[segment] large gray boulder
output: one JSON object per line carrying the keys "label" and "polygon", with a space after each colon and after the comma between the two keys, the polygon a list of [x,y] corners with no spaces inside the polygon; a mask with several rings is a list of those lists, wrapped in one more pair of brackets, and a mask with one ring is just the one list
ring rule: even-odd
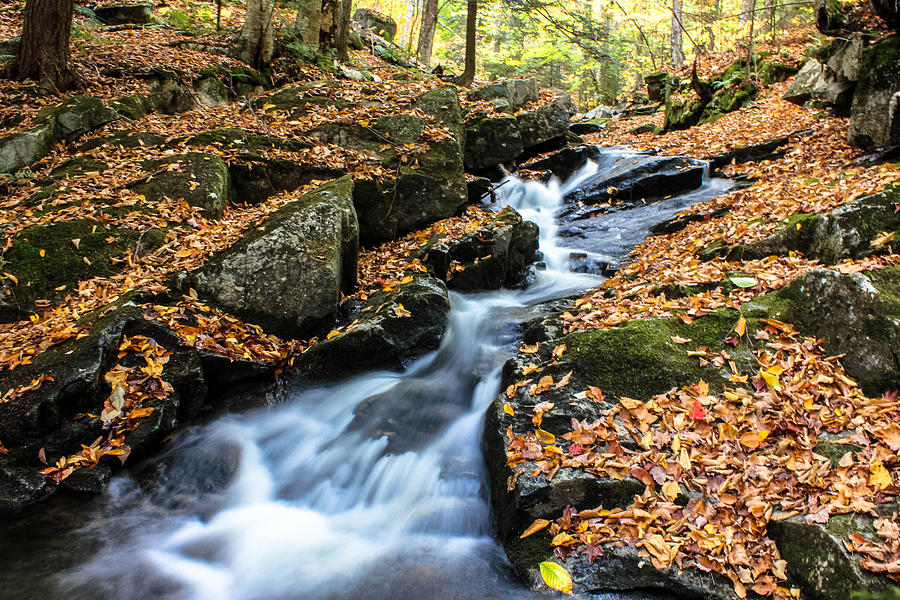
{"label": "large gray boulder", "polygon": [[28,131],[10,134],[0,139],[0,173],[14,173],[36,162],[48,154],[57,140],[52,127],[44,126]]}
{"label": "large gray boulder", "polygon": [[568,129],[570,119],[577,111],[570,96],[566,93],[548,104],[533,110],[520,113],[516,116],[517,123],[524,148],[527,150],[546,142],[565,136]]}
{"label": "large gray boulder", "polygon": [[533,77],[526,79],[509,79],[486,85],[469,92],[468,97],[469,101],[490,100],[497,110],[513,113],[523,108],[532,102],[536,102],[539,98],[539,88],[537,82]]}
{"label": "large gray boulder", "polygon": [[357,319],[339,334],[323,341],[307,350],[295,363],[296,371],[305,378],[315,380],[333,380],[345,378],[364,371],[376,369],[402,370],[411,360],[438,348],[448,322],[450,306],[447,288],[439,279],[429,276],[419,275],[393,292],[379,292],[370,297],[357,315]]}
{"label": "large gray boulder", "polygon": [[187,274],[184,282],[219,307],[260,325],[271,332],[287,337],[305,335],[327,325],[335,316],[341,292],[351,293],[355,285],[359,228],[352,201],[353,183],[349,177],[343,177],[307,193],[272,214],[261,230],[254,231],[236,244],[213,257],[209,263]]}
{"label": "large gray boulder", "polygon": [[415,106],[434,119],[453,133],[461,148],[465,148],[465,127],[463,123],[462,109],[455,86],[449,85],[436,87],[426,92],[416,101]]}
{"label": "large gray boulder", "polygon": [[851,102],[855,83],[844,78],[835,73],[830,67],[813,58],[806,62],[783,95],[786,100],[801,105],[812,99],[823,99],[837,106],[846,106]]}
{"label": "large gray boulder", "polygon": [[375,160],[394,172],[395,176],[380,180],[362,178],[355,181],[353,198],[360,225],[361,236],[364,242],[375,242],[393,239],[399,235],[455,214],[467,202],[467,191],[460,143],[455,138],[429,143],[426,151],[411,158],[403,158],[400,146],[420,143],[426,121],[413,115],[395,115],[379,118],[370,128],[359,125],[325,124],[317,127],[309,134],[325,142],[368,153]]}
{"label": "large gray boulder", "polygon": [[468,170],[476,170],[512,162],[523,152],[524,147],[516,118],[511,116],[495,118],[481,116],[477,116],[466,121],[465,165]]}
{"label": "large gray boulder", "polygon": [[848,374],[855,379],[866,394],[876,396],[890,390],[900,389],[900,365],[897,360],[900,350],[900,303],[896,295],[900,285],[900,268],[891,267],[862,274],[844,274],[828,269],[814,270],[798,277],[790,284],[775,292],[762,296],[744,305],[747,316],[768,316],[793,324],[801,331],[824,339],[823,348],[832,355],[842,355],[841,362]]}
{"label": "large gray boulder", "polygon": [[888,146],[900,144],[900,61],[900,34],[879,41],[866,50],[859,73],[859,79],[851,108],[851,118],[848,133],[848,139],[851,144],[866,148]]}

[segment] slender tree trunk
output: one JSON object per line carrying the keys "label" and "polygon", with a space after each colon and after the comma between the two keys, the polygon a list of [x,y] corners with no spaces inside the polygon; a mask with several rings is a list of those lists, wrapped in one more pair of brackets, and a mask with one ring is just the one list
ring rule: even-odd
{"label": "slender tree trunk", "polygon": [[55,92],[60,92],[81,86],[81,82],[69,64],[70,56],[70,37],[74,6],[74,0],[28,0],[26,4],[20,44],[14,69],[17,80],[34,79],[40,86]]}
{"label": "slender tree trunk", "polygon": [[755,0],[742,0],[742,6],[740,18],[740,22],[746,22],[750,21],[752,13],[754,9],[755,5]]}
{"label": "slender tree trunk", "polygon": [[322,12],[322,0],[300,0],[298,3],[298,12],[293,26],[294,32],[299,37],[302,42],[315,48],[318,48],[320,27]]}
{"label": "slender tree trunk", "polygon": [[682,66],[684,59],[682,35],[682,27],[681,23],[682,17],[682,0],[672,0],[672,15],[670,36],[671,46],[671,55],[673,64],[677,69]]}
{"label": "slender tree trunk", "polygon": [[271,62],[274,52],[274,30],[272,22],[275,8],[275,0],[248,0],[244,22],[237,40],[237,57],[257,69],[267,66]]}
{"label": "slender tree trunk", "polygon": [[474,80],[476,68],[476,45],[477,23],[477,0],[467,0],[466,42],[465,65],[464,71],[457,81],[460,86],[467,87],[471,86]]}
{"label": "slender tree trunk", "polygon": [[746,80],[748,84],[752,81],[752,74],[754,66],[753,62],[754,50],[755,22],[756,0],[752,0],[750,7],[750,13],[749,34],[747,46],[746,71],[747,75]]}
{"label": "slender tree trunk", "polygon": [[335,38],[335,45],[338,55],[338,60],[342,62],[349,60],[348,41],[350,25],[352,0],[340,0],[340,4],[335,24],[336,25]]}
{"label": "slender tree trunk", "polygon": [[417,50],[417,55],[420,62],[429,65],[433,49],[433,45],[438,15],[438,0],[424,0],[421,23],[419,34]]}

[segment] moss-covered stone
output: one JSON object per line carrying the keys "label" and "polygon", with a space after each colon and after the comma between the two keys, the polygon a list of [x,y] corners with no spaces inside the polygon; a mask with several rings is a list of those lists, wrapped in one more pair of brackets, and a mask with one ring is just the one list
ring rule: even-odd
{"label": "moss-covered stone", "polygon": [[189,204],[203,209],[210,218],[220,218],[223,214],[229,198],[230,178],[228,167],[221,158],[215,155],[193,152],[145,162],[141,168],[146,172],[151,172],[177,164],[177,168],[166,169],[154,175],[148,180],[133,186],[133,191],[144,196],[151,202],[158,202],[165,198],[182,198]]}
{"label": "moss-covered stone", "polygon": [[127,130],[118,131],[111,135],[90,139],[83,143],[78,150],[83,152],[106,146],[110,147],[127,148],[131,149],[141,147],[152,147],[164,145],[166,138],[162,136],[150,133]]}
{"label": "moss-covered stone", "polygon": [[153,69],[149,76],[149,99],[152,107],[156,110],[165,114],[174,114],[188,111],[196,108],[197,104],[194,92],[185,84],[177,73],[164,69]]}
{"label": "moss-covered stone", "polygon": [[861,147],[888,146],[900,143],[900,112],[896,108],[896,94],[900,87],[900,35],[894,35],[879,41],[864,51],[859,74],[859,79],[853,99],[848,137],[850,143]]}
{"label": "moss-covered stone", "polygon": [[18,234],[3,255],[4,270],[17,278],[18,284],[9,284],[14,305],[18,308],[13,313],[2,315],[6,319],[20,318],[33,310],[33,304],[36,299],[60,297],[77,291],[77,282],[100,276],[108,276],[120,270],[122,264],[113,260],[123,258],[127,250],[142,255],[163,245],[164,230],[149,230],[145,232],[130,229],[101,226],[96,221],[78,219],[28,228]]}
{"label": "moss-covered stone", "polygon": [[201,105],[212,107],[218,107],[227,106],[230,102],[228,87],[217,77],[210,76],[199,79],[193,83],[193,88]]}
{"label": "moss-covered stone", "polygon": [[522,152],[524,148],[517,121],[514,117],[491,118],[487,117],[476,117],[466,121],[466,128],[465,165],[467,169],[475,170],[510,162],[516,159]]}
{"label": "moss-covered stone", "polygon": [[42,126],[29,131],[14,133],[0,139],[0,173],[14,173],[34,163],[48,154],[57,140],[52,126]]}
{"label": "moss-covered stone", "polygon": [[52,170],[51,177],[61,178],[88,173],[101,173],[108,168],[107,163],[87,156],[78,156],[67,161]]}
{"label": "moss-covered stone", "polygon": [[120,115],[132,120],[138,120],[150,112],[153,109],[151,101],[147,96],[135,95],[130,95],[110,101],[110,106],[116,110]]}
{"label": "moss-covered stone", "polygon": [[651,123],[646,123],[631,130],[631,133],[638,135],[647,134],[645,133],[659,134],[663,132],[663,129],[660,127]]}
{"label": "moss-covered stone", "polygon": [[895,294],[900,285],[900,267],[891,267],[864,274],[844,274],[825,269],[813,271],[800,276],[787,286],[745,304],[743,310],[749,316],[769,316],[795,325],[802,332],[824,338],[823,345],[826,351],[835,355],[842,354],[841,362],[848,374],[857,380],[863,391],[870,395],[877,395],[889,390],[900,389],[900,364],[897,359],[900,354],[900,297]]}
{"label": "moss-covered stone", "polygon": [[98,98],[86,95],[75,95],[59,104],[41,108],[33,120],[34,124],[45,124],[53,127],[58,138],[69,140],[110,122],[117,120],[119,116],[115,109]]}
{"label": "moss-covered stone", "polygon": [[416,102],[416,107],[420,109],[446,127],[454,134],[461,148],[465,148],[465,128],[463,124],[463,117],[456,86],[451,85],[445,85],[436,87],[423,94]]}
{"label": "moss-covered stone", "polygon": [[705,107],[703,103],[698,100],[687,100],[683,102],[679,102],[669,98],[666,103],[666,108],[664,124],[664,129],[668,131],[687,129],[698,124],[703,114]]}

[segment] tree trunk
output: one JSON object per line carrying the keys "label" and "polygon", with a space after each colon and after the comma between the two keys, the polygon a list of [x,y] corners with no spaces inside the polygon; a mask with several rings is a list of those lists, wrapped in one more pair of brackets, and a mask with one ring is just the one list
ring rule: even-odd
{"label": "tree trunk", "polygon": [[349,61],[348,43],[351,15],[351,10],[352,0],[340,0],[340,4],[336,15],[335,24],[335,47],[337,51],[339,61],[344,62]]}
{"label": "tree trunk", "polygon": [[322,0],[300,0],[298,3],[298,12],[293,26],[294,32],[300,39],[304,43],[313,47],[314,49],[318,47],[320,26],[322,9]]}
{"label": "tree trunk", "polygon": [[672,13],[670,40],[671,42],[671,55],[673,64],[677,69],[682,66],[684,59],[682,35],[682,27],[681,23],[682,17],[682,0],[672,0]]}
{"label": "tree trunk", "polygon": [[742,6],[740,18],[740,22],[748,22],[751,18],[751,16],[755,6],[755,0],[742,0]]}
{"label": "tree trunk", "polygon": [[272,23],[275,6],[275,0],[248,0],[244,22],[237,40],[236,49],[237,57],[256,69],[263,68],[271,62],[274,52],[274,28]]}
{"label": "tree trunk", "polygon": [[477,0],[467,0],[466,42],[465,65],[463,74],[458,78],[457,82],[461,87],[470,87],[474,81],[476,66],[476,45],[477,23]]}
{"label": "tree trunk", "polygon": [[70,52],[69,44],[74,5],[74,0],[28,0],[26,4],[20,44],[14,69],[17,80],[33,79],[42,87],[55,92],[60,92],[81,86],[81,82],[69,64]]}
{"label": "tree trunk", "polygon": [[417,50],[417,55],[420,62],[429,65],[433,48],[433,44],[438,15],[438,0],[424,0]]}

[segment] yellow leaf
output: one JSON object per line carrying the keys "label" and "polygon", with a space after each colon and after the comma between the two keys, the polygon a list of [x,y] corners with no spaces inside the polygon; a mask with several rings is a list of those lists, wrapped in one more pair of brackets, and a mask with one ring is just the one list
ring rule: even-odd
{"label": "yellow leaf", "polygon": [[80,242],[80,238],[74,238],[71,240],[76,249],[79,249]]}
{"label": "yellow leaf", "polygon": [[766,370],[759,370],[760,375],[764,380],[769,388],[781,392],[782,388],[778,380],[778,376]]}
{"label": "yellow leaf", "polygon": [[891,486],[893,483],[891,476],[880,460],[874,460],[869,467],[870,472],[869,483],[876,486],[881,490]]}
{"label": "yellow leaf", "polygon": [[524,345],[519,348],[519,352],[526,354],[537,354],[539,350],[539,344],[532,345]]}
{"label": "yellow leaf", "polygon": [[336,329],[331,331],[327,334],[326,339],[331,339],[337,336],[342,332]]}
{"label": "yellow leaf", "polygon": [[11,274],[7,272],[3,272],[3,275],[15,284],[18,284],[18,279],[14,276]]}
{"label": "yellow leaf", "polygon": [[410,317],[412,313],[403,307],[402,303],[398,303],[394,310],[397,317]]}
{"label": "yellow leaf", "polygon": [[401,280],[401,284],[407,284],[413,281],[415,279],[411,276],[407,275]]}
{"label": "yellow leaf", "polygon": [[539,442],[546,445],[552,444],[556,442],[556,437],[551,433],[541,429],[535,429],[535,435]]}
{"label": "yellow leaf", "polygon": [[739,336],[744,336],[746,332],[746,320],[742,314],[733,329],[737,334]]}
{"label": "yellow leaf", "polygon": [[691,461],[686,449],[687,448],[681,447],[678,461],[681,467],[685,470],[690,470],[692,465],[691,466]]}
{"label": "yellow leaf", "polygon": [[662,491],[666,498],[671,502],[672,502],[678,497],[681,492],[679,485],[673,481],[669,481],[664,483],[662,487]]}
{"label": "yellow leaf", "polygon": [[688,338],[684,338],[677,335],[673,336],[671,336],[672,341],[677,344],[685,344],[691,341],[693,341],[692,340]]}
{"label": "yellow leaf", "polygon": [[545,561],[538,564],[542,579],[551,588],[572,596],[572,578],[565,568],[558,564],[550,561]]}
{"label": "yellow leaf", "polygon": [[515,411],[509,403],[505,403],[503,409],[503,411],[507,414],[511,416],[515,416]]}
{"label": "yellow leaf", "polygon": [[266,103],[262,108],[264,111],[274,107],[277,105],[270,103]]}
{"label": "yellow leaf", "polygon": [[45,251],[44,249],[40,249],[39,252],[39,256],[43,258],[45,255]]}
{"label": "yellow leaf", "polygon": [[547,527],[550,523],[550,521],[545,519],[536,519],[523,533],[520,537],[521,540]]}

